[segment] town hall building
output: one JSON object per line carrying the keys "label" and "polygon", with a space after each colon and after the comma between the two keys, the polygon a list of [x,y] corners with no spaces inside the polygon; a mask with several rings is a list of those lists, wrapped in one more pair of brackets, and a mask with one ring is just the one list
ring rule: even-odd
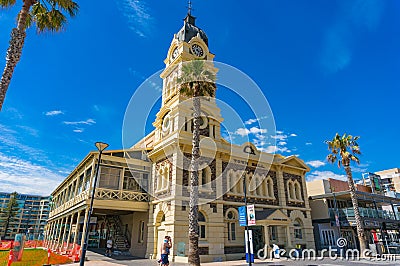
{"label": "town hall building", "polygon": [[[181,94],[177,81],[182,72],[182,63],[201,58],[212,63],[215,55],[211,53],[206,33],[195,24],[195,17],[188,13],[180,30],[174,35],[165,60],[166,68],[161,74],[163,81],[161,108],[154,119],[154,130],[129,149],[103,152],[100,167],[100,173],[95,192],[94,208],[89,227],[89,248],[105,248],[106,239],[113,239],[116,249],[125,250],[138,257],[159,258],[162,239],[167,235],[171,236],[173,243],[170,256],[173,261],[187,262],[188,250],[188,224],[190,175],[189,168],[192,144],[193,110],[187,97]],[[298,248],[315,248],[311,215],[304,175],[311,169],[297,156],[285,156],[262,152],[249,142],[238,145],[230,143],[221,136],[221,125],[223,118],[214,97],[201,101],[201,121],[200,132],[202,140],[199,179],[199,246],[202,262],[241,259],[245,253],[244,228],[239,225],[238,207],[244,205],[244,190],[247,186],[247,202],[255,205],[256,225],[251,226],[255,253],[259,249],[274,243],[285,249]],[[50,247],[61,251],[83,243],[85,228],[89,210],[90,198],[98,156],[98,152],[90,152],[64,181],[52,193],[53,203],[45,235]],[[217,74],[217,68],[210,68]]]}

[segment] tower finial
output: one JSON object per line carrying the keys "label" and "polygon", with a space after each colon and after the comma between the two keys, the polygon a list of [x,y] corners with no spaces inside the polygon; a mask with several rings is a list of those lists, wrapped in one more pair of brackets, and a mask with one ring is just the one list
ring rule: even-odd
{"label": "tower finial", "polygon": [[188,0],[188,14],[191,15],[191,11],[193,10],[192,5],[192,1],[190,0]]}

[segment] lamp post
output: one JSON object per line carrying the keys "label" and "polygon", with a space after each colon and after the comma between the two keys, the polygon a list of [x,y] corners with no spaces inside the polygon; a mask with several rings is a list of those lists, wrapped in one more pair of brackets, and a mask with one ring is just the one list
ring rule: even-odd
{"label": "lamp post", "polygon": [[88,231],[90,224],[90,220],[93,209],[93,204],[95,193],[96,186],[99,173],[99,170],[101,161],[101,157],[102,153],[109,145],[106,143],[100,142],[96,142],[95,145],[97,148],[99,152],[98,162],[96,168],[95,177],[92,191],[90,204],[89,209],[84,236],[84,243],[80,259],[80,266],[83,266],[85,261],[85,257],[87,249],[88,243]]}
{"label": "lamp post", "polygon": [[245,230],[247,238],[246,244],[246,248],[248,252],[248,265],[251,266],[252,264],[251,259],[251,255],[250,246],[251,248],[250,240],[250,236],[248,228],[248,224],[247,209],[247,195],[246,178],[246,172],[244,172],[242,176],[243,178],[243,183],[244,197],[244,201],[246,213],[246,223]]}

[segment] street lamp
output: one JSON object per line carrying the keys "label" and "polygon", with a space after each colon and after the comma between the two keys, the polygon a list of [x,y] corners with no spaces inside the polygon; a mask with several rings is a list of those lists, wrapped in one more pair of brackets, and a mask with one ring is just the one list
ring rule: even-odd
{"label": "street lamp", "polygon": [[95,177],[92,191],[91,198],[88,215],[84,234],[85,238],[84,239],[84,243],[80,259],[80,266],[83,266],[85,261],[85,257],[87,249],[88,243],[88,231],[90,224],[90,220],[93,209],[93,204],[95,193],[96,186],[99,172],[99,169],[101,161],[101,157],[102,153],[109,145],[106,143],[100,142],[96,142],[95,145],[97,148],[99,152],[98,162],[96,168]]}
{"label": "street lamp", "polygon": [[247,196],[246,177],[246,173],[245,171],[242,175],[243,179],[243,180],[244,200],[246,213],[246,223],[245,230],[247,238],[246,244],[246,248],[248,252],[248,265],[250,266],[252,265],[251,258],[251,252],[250,248],[251,248],[250,240],[250,236],[248,228],[248,224],[247,209]]}

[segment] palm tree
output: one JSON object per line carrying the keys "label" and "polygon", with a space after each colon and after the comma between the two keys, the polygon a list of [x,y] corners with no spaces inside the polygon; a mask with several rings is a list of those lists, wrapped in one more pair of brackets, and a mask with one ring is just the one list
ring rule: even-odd
{"label": "palm tree", "polygon": [[[21,57],[23,47],[26,35],[26,29],[35,23],[38,33],[49,31],[52,32],[58,32],[63,30],[67,21],[66,17],[63,13],[67,13],[70,17],[74,17],[78,13],[79,5],[71,0],[23,0],[23,4],[17,18],[17,27],[12,29],[10,42],[6,57],[6,64],[0,82],[0,111],[1,111],[5,96],[13,75],[14,70]],[[0,0],[0,7],[5,8],[13,6],[16,2],[16,0]]]}
{"label": "palm tree", "polygon": [[8,229],[11,223],[15,220],[19,210],[19,206],[17,200],[18,196],[18,192],[12,192],[10,196],[9,200],[6,206],[0,210],[0,224],[4,229],[3,235],[3,239],[5,239],[7,234]]}
{"label": "palm tree", "polygon": [[328,162],[333,163],[337,162],[339,169],[342,165],[345,170],[347,175],[348,183],[350,190],[350,194],[354,210],[358,239],[359,239],[361,255],[367,249],[365,235],[359,210],[358,205],[358,200],[356,196],[356,191],[352,175],[350,164],[352,161],[359,164],[359,159],[357,156],[361,154],[357,141],[360,137],[349,135],[343,134],[343,137],[336,133],[335,137],[330,141],[324,141],[328,145],[328,149],[332,152],[327,157]]}
{"label": "palm tree", "polygon": [[201,97],[214,97],[216,88],[215,81],[217,76],[210,69],[211,65],[208,61],[195,60],[193,61],[185,62],[182,66],[182,73],[178,80],[178,84],[180,84],[180,93],[192,98],[193,104],[193,116],[194,122],[192,144],[192,153],[190,167],[190,189],[189,212],[189,255],[188,259],[189,265],[200,266],[200,261],[198,245],[199,234],[198,217],[198,202],[199,198],[198,191],[198,186],[199,182],[198,177],[200,150],[199,146],[200,140],[201,107]]}

